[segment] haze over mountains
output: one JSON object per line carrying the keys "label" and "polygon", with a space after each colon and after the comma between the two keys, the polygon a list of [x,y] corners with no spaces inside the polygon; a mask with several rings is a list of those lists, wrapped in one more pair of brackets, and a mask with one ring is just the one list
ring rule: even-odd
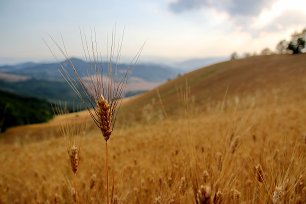
{"label": "haze over mountains", "polygon": [[180,62],[179,62],[174,65],[184,72],[187,72],[192,71],[197,69],[202,68],[209,65],[223,61],[228,60],[228,57],[224,57],[224,56],[222,57],[216,57],[198,58],[194,58],[190,59]]}
{"label": "haze over mountains", "polygon": [[[18,75],[26,76],[37,79],[44,80],[61,80],[62,76],[58,70],[60,67],[60,63],[36,63],[28,62],[30,63],[25,63],[16,65],[12,65],[0,66],[0,71]],[[131,67],[132,69],[131,77],[135,77],[140,78],[146,81],[162,81],[166,80],[170,77],[174,76],[178,72],[176,70],[164,65],[154,64],[138,64],[134,65],[122,64],[118,64],[118,71],[126,70]],[[90,63],[77,58],[70,58],[71,61],[80,73],[82,77],[87,75],[88,67],[93,66]],[[108,66],[108,62],[101,62],[103,63],[98,63],[98,67],[99,66],[105,67],[106,70]],[[69,66],[70,62],[66,61],[60,62],[65,66]],[[116,66],[115,64],[112,66]]]}
{"label": "haze over mountains", "polygon": [[[66,67],[68,72],[72,74],[73,70],[69,68],[70,62],[66,60],[60,63],[35,63],[31,62],[14,65],[8,65],[0,66],[0,90],[8,91],[20,95],[46,99],[50,101],[59,100],[64,100],[74,96],[73,92],[59,72],[60,64]],[[133,68],[129,77],[129,84],[127,90],[129,95],[132,95],[136,93],[149,90],[157,86],[167,80],[176,76],[180,73],[180,69],[174,69],[164,65],[144,63],[133,65],[124,64],[112,65],[118,67],[118,72],[125,73],[127,69]],[[77,58],[70,58],[71,61],[79,72],[81,77],[85,77],[88,76],[88,68],[94,66],[90,63]],[[108,66],[108,62],[97,63],[97,66],[102,66],[107,73]]]}
{"label": "haze over mountains", "polygon": [[[48,63],[40,63],[28,62],[15,65],[6,65],[0,66],[0,90],[7,91],[20,95],[46,99],[50,101],[59,100],[64,100],[68,97],[72,97],[74,94],[61,75],[59,71],[61,64],[68,68],[67,70],[71,75],[73,70],[69,68],[70,62],[66,60],[59,63],[50,62]],[[154,63],[142,63],[130,65],[123,63],[117,65],[118,72],[124,73],[127,69],[132,68],[127,89],[127,95],[133,95],[144,91],[151,90],[167,80],[175,78],[179,74],[187,72],[225,59],[225,57],[214,57],[210,58],[202,58],[192,59],[181,62],[171,63],[172,66]],[[88,76],[88,68],[93,66],[92,64],[81,59],[77,58],[70,58],[70,59],[82,77]],[[108,66],[108,62],[97,63],[98,66],[102,66],[106,72]]]}

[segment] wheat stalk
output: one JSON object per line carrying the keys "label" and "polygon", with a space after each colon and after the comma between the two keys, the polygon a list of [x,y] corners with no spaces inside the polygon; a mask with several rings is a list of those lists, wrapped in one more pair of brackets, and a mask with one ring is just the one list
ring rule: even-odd
{"label": "wheat stalk", "polygon": [[[60,130],[61,134],[65,137],[68,156],[69,157],[71,170],[74,175],[74,178],[72,178],[71,185],[71,193],[74,203],[78,203],[78,195],[74,179],[76,178],[77,173],[79,168],[80,160],[80,138],[83,133],[84,133],[84,129],[86,128],[86,123],[85,121],[63,120],[60,124]],[[53,110],[56,115],[61,116],[66,115],[66,118],[69,112],[66,104],[62,104],[58,104],[53,106]]]}
{"label": "wheat stalk", "polygon": [[[102,65],[102,57],[99,53],[96,38],[96,34],[94,31],[94,38],[91,34],[91,40],[87,41],[86,35],[81,31],[80,32],[85,59],[90,62],[90,66],[87,72],[89,76],[87,78],[83,78],[81,74],[68,56],[65,44],[62,39],[62,47],[51,37],[51,39],[60,52],[65,58],[69,65],[67,68],[65,64],[61,64],[60,72],[66,81],[85,105],[91,117],[95,124],[100,130],[105,141],[105,158],[107,202],[109,204],[109,186],[108,163],[108,144],[107,142],[110,138],[115,126],[117,116],[121,103],[121,99],[124,95],[129,73],[132,69],[128,68],[123,74],[118,72],[118,64],[120,60],[124,33],[124,31],[117,45],[116,40],[115,30],[113,30],[111,40],[110,53],[107,53],[108,57],[108,66],[106,71]],[[138,60],[144,46],[144,43],[130,63],[135,64]],[[73,74],[69,73],[72,68]]]}
{"label": "wheat stalk", "polygon": [[[86,127],[86,122],[82,121],[73,121],[65,120],[60,122],[60,129],[61,135],[65,137],[68,156],[69,156],[71,169],[74,174],[76,174],[78,170],[80,159],[80,138],[83,133],[84,135],[84,131]],[[62,104],[58,103],[60,104],[55,105],[52,107],[55,114],[59,116],[67,115],[69,112],[66,104]]]}

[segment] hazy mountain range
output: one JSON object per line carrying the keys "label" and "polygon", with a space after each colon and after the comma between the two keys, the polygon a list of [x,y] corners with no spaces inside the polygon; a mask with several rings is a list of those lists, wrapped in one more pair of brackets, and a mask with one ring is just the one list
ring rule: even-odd
{"label": "hazy mountain range", "polygon": [[179,68],[182,72],[188,72],[213,64],[223,61],[228,60],[228,57],[209,57],[207,58],[195,58],[191,59],[176,63],[176,65],[175,66]]}
{"label": "hazy mountain range", "polygon": [[[69,73],[73,75],[73,71],[70,67],[70,60],[83,78],[91,74],[87,71],[95,65],[78,58],[69,58],[71,59],[56,63],[52,62],[46,63],[38,63],[30,62],[13,65],[6,65],[0,66],[0,90],[7,91],[18,95],[45,99],[51,101],[70,101],[74,98],[77,99],[74,93],[64,80],[59,71],[62,64]],[[125,73],[127,69],[131,68],[127,90],[127,95],[133,95],[145,91],[150,90],[170,79],[176,78],[179,74],[184,73],[197,68],[223,60],[225,58],[204,58],[202,59],[194,59],[172,64],[172,66],[160,64],[148,63],[141,63],[133,65],[122,63],[117,65],[113,64],[113,68],[116,66],[119,73]],[[97,66],[102,66],[106,73],[109,65],[108,62],[96,63]]]}
{"label": "hazy mountain range", "polygon": [[[41,80],[62,80],[62,76],[58,70],[60,69],[60,64],[64,65],[67,69],[68,72],[73,73],[72,69],[69,68],[70,62],[66,60],[60,63],[25,63],[16,65],[12,65],[0,66],[0,72],[4,72],[17,75],[25,76]],[[130,68],[132,69],[131,76],[129,77],[134,77],[142,79],[146,81],[158,82],[166,80],[176,75],[180,71],[169,67],[164,65],[154,64],[137,64],[133,65],[123,64],[113,64],[113,66],[117,66],[119,72],[124,71]],[[79,72],[81,76],[86,76],[89,68],[94,66],[90,63],[77,58],[70,58],[71,61]],[[109,64],[108,62],[103,62],[101,63],[97,63],[98,67],[102,66],[106,70]]]}
{"label": "hazy mountain range", "polygon": [[[70,100],[75,97],[75,95],[64,79],[59,71],[61,65],[65,67],[68,72],[73,75],[73,71],[70,66],[70,61],[72,62],[78,71],[81,77],[85,77],[91,74],[96,74],[89,71],[94,65],[78,58],[71,58],[71,59],[63,61],[59,63],[36,63],[30,62],[14,65],[10,65],[0,66],[0,89],[6,91],[19,95],[39,98],[46,99],[50,101],[63,100]],[[152,89],[167,80],[176,76],[180,73],[180,69],[174,69],[168,66],[163,65],[146,63],[133,65],[123,64],[112,64],[112,66],[117,68],[118,73],[124,73],[131,68],[128,87],[127,86],[128,95],[132,95],[136,93]],[[108,70],[109,63],[105,62],[97,63],[96,66],[103,67],[105,74]],[[116,69],[112,68],[114,73]]]}

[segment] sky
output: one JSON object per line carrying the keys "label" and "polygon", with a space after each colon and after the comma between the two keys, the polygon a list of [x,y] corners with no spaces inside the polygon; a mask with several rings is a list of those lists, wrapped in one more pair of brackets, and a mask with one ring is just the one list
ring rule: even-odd
{"label": "sky", "polygon": [[115,40],[119,42],[123,35],[123,41],[121,53],[123,61],[131,59],[145,43],[140,59],[142,61],[149,61],[162,63],[169,61],[182,61],[193,58],[220,57],[228,56],[235,51],[239,53],[247,52],[251,53],[258,52],[267,47],[273,50],[278,42],[283,39],[289,40],[292,33],[306,28],[306,0],[300,0],[174,0],[67,0],[0,0],[0,64],[11,64],[30,61],[40,62],[54,59],[45,42],[50,45],[53,52],[59,51],[52,44],[50,36],[57,42],[64,41],[69,56],[84,57],[80,32],[84,33],[88,40],[92,36],[96,36],[98,48],[105,56],[108,51],[112,34],[115,33]]}

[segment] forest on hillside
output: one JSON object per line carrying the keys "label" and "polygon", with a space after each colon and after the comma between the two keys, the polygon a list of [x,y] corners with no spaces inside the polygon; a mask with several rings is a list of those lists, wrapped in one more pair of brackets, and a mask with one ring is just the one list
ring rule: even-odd
{"label": "forest on hillside", "polygon": [[24,97],[1,91],[0,92],[0,132],[4,131],[8,128],[13,126],[29,124],[36,123],[45,122],[53,117],[53,112],[50,103],[44,100],[34,98],[30,97]]}

